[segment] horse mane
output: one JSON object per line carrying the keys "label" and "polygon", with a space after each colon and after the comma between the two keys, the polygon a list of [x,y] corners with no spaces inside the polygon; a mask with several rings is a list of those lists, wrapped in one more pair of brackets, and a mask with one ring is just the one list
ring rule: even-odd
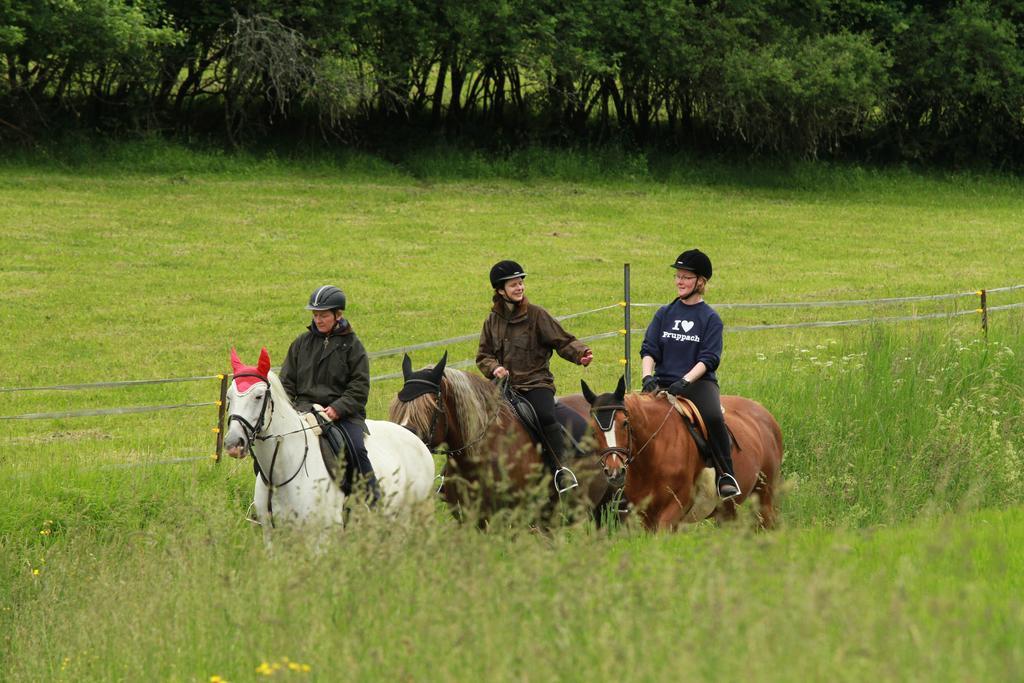
{"label": "horse mane", "polygon": [[678,413],[675,407],[671,406],[668,399],[661,394],[647,393],[630,393],[625,396],[624,401],[629,412],[629,419],[639,431],[650,434],[661,432],[674,434],[679,438],[690,440],[689,433],[683,419]]}
{"label": "horse mane", "polygon": [[629,393],[624,396],[623,402],[628,411],[630,421],[642,429],[649,429],[649,424],[647,410],[650,400],[655,395],[646,393]]}
{"label": "horse mane", "polygon": [[[667,428],[673,431],[686,430],[681,419],[665,419],[665,411],[675,412],[675,409],[671,407],[667,399],[659,394],[647,393],[629,393],[623,398],[629,412],[629,420],[642,431],[650,433],[656,430],[660,431]],[[657,407],[658,411],[652,412]]]}
{"label": "horse mane", "polygon": [[[499,397],[494,385],[481,376],[473,375],[457,369],[446,369],[445,375],[455,407],[457,421],[464,440],[474,440],[494,423],[495,412],[503,408],[499,403]],[[476,444],[472,445],[468,450],[475,455],[472,451],[476,448],[483,447],[483,440],[478,440]]]}
{"label": "horse mane", "polygon": [[274,401],[275,410],[290,411],[297,416],[298,414],[293,405],[279,377],[273,370],[267,372],[268,381],[270,386],[271,394]]}
{"label": "horse mane", "polygon": [[[443,381],[447,386],[448,395],[453,404],[455,414],[450,416],[455,421],[464,439],[473,440],[493,423],[494,412],[502,409],[498,402],[498,395],[493,385],[482,377],[452,368],[445,368]],[[403,403],[396,398],[392,400],[389,410],[389,419],[394,422],[407,425],[421,434],[429,433],[434,415],[436,396],[432,393],[428,393]],[[477,448],[486,447],[482,441],[472,445],[467,450],[471,452]]]}

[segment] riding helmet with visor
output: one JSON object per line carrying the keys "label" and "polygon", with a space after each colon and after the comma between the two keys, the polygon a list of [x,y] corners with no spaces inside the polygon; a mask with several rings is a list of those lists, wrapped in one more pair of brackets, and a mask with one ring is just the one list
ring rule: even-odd
{"label": "riding helmet with visor", "polygon": [[318,288],[310,295],[309,302],[305,308],[314,311],[337,310],[344,310],[346,305],[346,295],[338,288],[331,285],[326,285]]}
{"label": "riding helmet with visor", "polygon": [[501,289],[506,281],[517,278],[525,278],[527,274],[524,271],[521,265],[514,261],[508,260],[504,260],[495,264],[490,271],[490,281],[492,288],[496,290]]}
{"label": "riding helmet with visor", "polygon": [[688,270],[708,280],[712,278],[712,264],[710,258],[698,249],[691,249],[681,253],[670,267],[680,270]]}

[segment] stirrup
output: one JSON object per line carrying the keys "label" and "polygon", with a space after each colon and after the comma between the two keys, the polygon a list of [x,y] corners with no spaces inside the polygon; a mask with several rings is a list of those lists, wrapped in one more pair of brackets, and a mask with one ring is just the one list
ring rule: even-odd
{"label": "stirrup", "polygon": [[[559,495],[560,495],[574,488],[578,487],[578,481],[574,473],[567,467],[563,466],[555,471],[553,477],[555,488]],[[566,472],[570,480],[564,487],[560,487],[559,482],[559,475]]]}
{"label": "stirrup", "polygon": [[[716,486],[719,497],[723,500],[727,500],[735,497],[741,495],[741,490],[738,482],[733,475],[727,473],[720,476],[717,481]],[[731,483],[735,488],[736,492],[729,495],[722,495],[721,490],[723,483]]]}

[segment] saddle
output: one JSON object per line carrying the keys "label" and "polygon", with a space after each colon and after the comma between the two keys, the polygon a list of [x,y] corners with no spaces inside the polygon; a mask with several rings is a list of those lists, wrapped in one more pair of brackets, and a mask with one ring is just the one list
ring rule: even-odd
{"label": "saddle", "polygon": [[[715,463],[715,456],[708,441],[709,437],[707,426],[697,406],[689,399],[666,393],[665,395],[671,404],[681,416],[684,424],[690,433],[704,462],[711,464]],[[734,446],[738,447],[735,437],[730,428],[726,425],[729,436]]]}
{"label": "saddle", "polygon": [[[572,446],[571,452],[566,451],[566,455],[572,458],[578,458],[586,455],[581,444],[586,432],[588,425],[587,421],[571,409],[556,400],[555,407],[555,417],[568,441]],[[543,433],[539,419],[532,405],[521,394],[508,387],[503,393],[503,397],[512,408],[517,417],[526,429],[536,444],[540,445],[544,443]]]}
{"label": "saddle", "polygon": [[[357,468],[352,455],[355,451],[347,432],[322,415],[323,407],[318,405],[313,405],[314,410],[303,417],[312,427],[314,419],[316,424],[312,432],[319,436],[321,452],[324,464],[332,479],[346,496],[351,495]],[[344,457],[344,467],[340,464]]]}

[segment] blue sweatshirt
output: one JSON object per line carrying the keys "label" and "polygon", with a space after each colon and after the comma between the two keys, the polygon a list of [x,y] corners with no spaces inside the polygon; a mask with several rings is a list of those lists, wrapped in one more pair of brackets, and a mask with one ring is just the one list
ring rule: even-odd
{"label": "blue sweatshirt", "polygon": [[723,322],[713,308],[703,301],[693,305],[688,305],[677,299],[658,310],[647,328],[640,352],[641,357],[650,356],[655,360],[655,379],[663,386],[678,380],[699,362],[703,362],[708,368],[703,378],[718,383],[715,371],[719,367],[723,342]]}

